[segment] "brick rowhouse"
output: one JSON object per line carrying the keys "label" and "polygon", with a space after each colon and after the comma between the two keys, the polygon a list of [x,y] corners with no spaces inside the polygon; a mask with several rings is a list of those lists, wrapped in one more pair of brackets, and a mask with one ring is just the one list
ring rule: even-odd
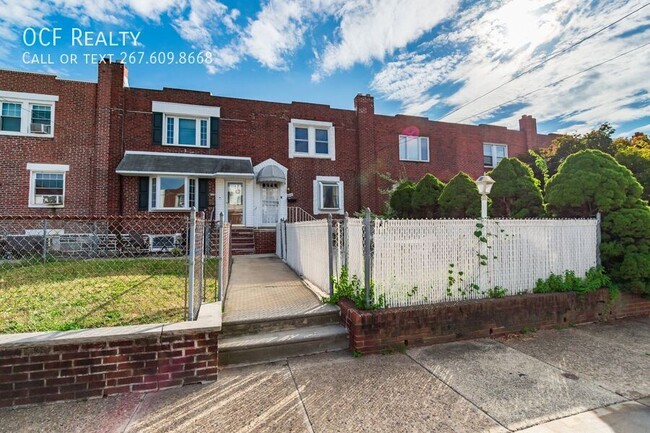
{"label": "brick rowhouse", "polygon": [[[515,156],[550,143],[554,136],[538,134],[534,117],[522,116],[519,131],[491,125],[476,126],[432,121],[421,117],[399,115],[391,116],[375,114],[373,96],[359,94],[354,99],[354,110],[335,109],[327,105],[300,102],[280,103],[213,96],[209,92],[164,88],[157,90],[128,87],[127,67],[119,63],[100,63],[97,83],[70,81],[47,75],[0,70],[0,102],[23,102],[22,110],[31,110],[34,104],[28,100],[45,94],[59,98],[53,105],[52,137],[0,131],[0,215],[75,215],[90,216],[121,215],[128,216],[157,211],[139,202],[139,196],[151,199],[143,189],[142,177],[157,174],[131,175],[117,174],[116,170],[128,152],[150,152],[171,155],[195,155],[249,158],[254,170],[241,183],[243,190],[241,223],[253,231],[263,230],[254,236],[256,253],[274,251],[275,237],[268,233],[278,219],[287,217],[287,207],[301,208],[308,214],[326,215],[330,210],[316,211],[319,206],[325,208],[323,185],[337,185],[340,204],[335,197],[327,207],[336,206],[334,214],[352,213],[367,207],[380,213],[385,199],[379,190],[386,186],[379,173],[416,180],[428,172],[446,181],[462,170],[475,177],[490,169],[484,166],[484,144],[495,144],[505,148],[508,156]],[[208,131],[213,138],[209,147],[155,144],[156,129],[154,104],[219,110],[217,129]],[[48,207],[33,206],[32,172],[27,165],[66,165],[64,205]],[[295,119],[310,122],[332,124],[328,143],[332,158],[318,155],[292,155],[292,123]],[[215,219],[223,211],[228,218],[231,188],[237,188],[236,178],[206,175],[203,210]],[[428,137],[427,162],[412,161],[400,156],[400,135]],[[287,174],[277,185],[253,179],[268,160]],[[279,195],[268,195],[264,188],[279,186]],[[267,207],[269,198],[277,200],[277,210]],[[31,122],[27,115],[23,115],[23,122]]]}

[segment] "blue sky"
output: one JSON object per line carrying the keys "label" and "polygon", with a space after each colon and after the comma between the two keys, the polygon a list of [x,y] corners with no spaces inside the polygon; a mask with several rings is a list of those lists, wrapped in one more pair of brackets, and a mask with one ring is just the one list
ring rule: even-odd
{"label": "blue sky", "polygon": [[[263,1],[191,0],[0,0],[0,68],[53,73],[63,78],[96,81],[97,69],[90,55],[133,53],[135,62],[128,64],[130,86],[152,88],[171,87],[205,90],[217,95],[287,102],[304,101],[351,109],[355,93],[373,93],[377,112],[385,114],[407,113],[444,121],[468,123],[493,123],[517,129],[517,120],[523,113],[536,116],[541,132],[584,132],[608,120],[624,136],[638,130],[650,133],[650,7],[645,0],[633,1],[607,0],[580,1],[562,0],[477,0],[267,0]],[[94,43],[99,33],[140,32],[137,43],[115,46],[72,46],[73,29],[92,33],[90,43]],[[182,54],[205,52],[213,61],[208,65],[176,64]],[[56,46],[52,46],[52,33],[45,29],[42,40],[47,45],[31,44],[33,34],[43,29],[60,28]],[[150,64],[151,55],[174,53],[174,64]],[[556,57],[509,83],[511,79],[551,56]],[[630,16],[585,41],[580,41],[632,12]],[[63,64],[63,58],[77,54],[77,64]]]}

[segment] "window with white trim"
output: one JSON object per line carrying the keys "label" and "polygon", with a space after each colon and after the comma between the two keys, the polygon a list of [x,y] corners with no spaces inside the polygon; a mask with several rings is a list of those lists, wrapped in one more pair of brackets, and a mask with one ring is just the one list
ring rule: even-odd
{"label": "window with white trim", "polygon": [[65,199],[65,187],[66,173],[69,169],[69,165],[49,164],[36,164],[28,163],[27,168],[30,172],[29,207],[58,208],[64,207]]}
{"label": "window with white trim", "polygon": [[333,124],[329,122],[316,121],[296,119],[292,119],[289,125],[289,158],[300,157],[319,158],[335,160],[335,130]]}
{"label": "window with white trim", "polygon": [[209,147],[208,118],[193,118],[174,116],[165,114],[164,131],[163,143],[166,145],[179,146],[186,146]]}
{"label": "window with white trim", "polygon": [[339,177],[327,176],[318,176],[314,182],[314,214],[326,214],[330,213],[335,214],[344,214],[344,186]]}
{"label": "window with white trim", "polygon": [[58,96],[33,94],[17,92],[0,91],[0,135],[23,135],[34,136],[53,137],[55,102],[58,101]]}
{"label": "window with white trim", "polygon": [[484,143],[483,146],[483,161],[485,167],[496,167],[501,160],[508,157],[508,150],[507,145],[502,144]]}
{"label": "window with white trim", "polygon": [[424,162],[429,162],[429,137],[423,137],[403,135],[399,135],[399,158],[401,161]]}
{"label": "window with white trim", "polygon": [[198,202],[198,191],[196,178],[177,176],[157,176],[150,178],[150,210],[190,210],[191,207],[196,207]]}

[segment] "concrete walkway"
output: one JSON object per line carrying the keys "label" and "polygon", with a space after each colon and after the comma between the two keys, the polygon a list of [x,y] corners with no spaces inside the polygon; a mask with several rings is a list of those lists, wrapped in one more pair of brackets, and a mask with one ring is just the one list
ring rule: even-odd
{"label": "concrete walkway", "polygon": [[337,308],[331,305],[323,305],[315,294],[305,286],[301,279],[285,264],[276,255],[245,255],[243,256],[234,256],[230,281],[226,297],[223,320],[223,324],[287,317],[308,314],[329,309]]}
{"label": "concrete walkway", "polygon": [[648,433],[650,427],[650,317],[616,322],[545,331],[496,339],[473,340],[412,349],[399,353],[354,358],[346,351],[292,358],[284,362],[222,370],[216,383],[145,394],[134,394],[89,401],[57,404],[13,410],[0,409],[0,432],[176,432],[183,433],[212,431],[241,432],[492,432],[523,431],[529,433]]}

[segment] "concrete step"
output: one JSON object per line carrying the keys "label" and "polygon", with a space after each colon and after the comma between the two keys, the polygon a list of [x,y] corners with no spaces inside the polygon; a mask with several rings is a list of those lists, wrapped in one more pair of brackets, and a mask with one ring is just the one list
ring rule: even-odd
{"label": "concrete step", "polygon": [[347,330],[339,324],[334,324],[289,330],[238,336],[226,336],[221,338],[219,342],[219,366],[250,364],[277,361],[292,357],[332,351],[346,350],[349,346]]}
{"label": "concrete step", "polygon": [[234,255],[250,255],[255,254],[255,249],[254,247],[246,248],[234,248],[234,246],[230,252]]}
{"label": "concrete step", "polygon": [[340,323],[340,311],[338,307],[330,304],[322,304],[313,311],[307,314],[293,315],[275,318],[249,320],[228,322],[223,322],[222,327],[222,336],[228,336],[249,335],[253,334],[292,330],[299,328],[326,325],[331,325]]}

